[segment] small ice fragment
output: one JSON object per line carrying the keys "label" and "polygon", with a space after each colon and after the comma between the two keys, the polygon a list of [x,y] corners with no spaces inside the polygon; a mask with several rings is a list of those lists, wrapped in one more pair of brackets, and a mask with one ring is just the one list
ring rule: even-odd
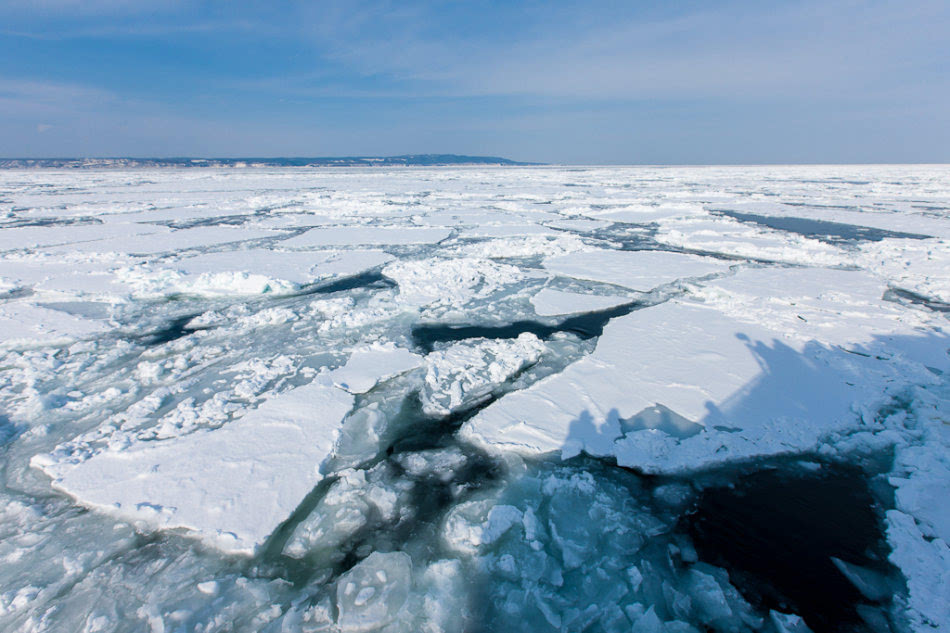
{"label": "small ice fragment", "polygon": [[631,302],[632,298],[615,295],[597,295],[568,292],[545,288],[532,297],[530,301],[539,316],[548,316],[600,311]]}
{"label": "small ice fragment", "polygon": [[213,596],[218,594],[219,588],[219,584],[215,581],[208,581],[204,582],[201,582],[197,584],[198,591],[204,594]]}
{"label": "small ice fragment", "polygon": [[769,614],[771,622],[778,633],[812,633],[811,629],[806,625],[804,621],[800,616],[793,614],[787,614],[772,610]]}
{"label": "small ice fragment", "polygon": [[330,372],[330,377],[336,385],[352,393],[365,393],[374,387],[377,383],[420,366],[423,361],[422,357],[391,343],[386,344],[374,343],[374,344],[356,349],[351,355],[345,366]]}
{"label": "small ice fragment", "polygon": [[343,575],[338,582],[337,595],[337,607],[339,611],[338,625],[343,632],[355,632],[375,630],[384,626],[395,620],[407,600],[410,588],[412,563],[410,557],[402,552],[381,553],[374,552]]}

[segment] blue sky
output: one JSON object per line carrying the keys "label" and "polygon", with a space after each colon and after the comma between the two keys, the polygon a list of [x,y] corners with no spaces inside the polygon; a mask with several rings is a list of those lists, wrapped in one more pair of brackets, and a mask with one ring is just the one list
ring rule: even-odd
{"label": "blue sky", "polygon": [[950,162],[950,3],[945,0],[872,1],[674,2],[463,2],[365,1],[3,0],[0,13],[0,156],[327,156],[444,152],[500,155],[518,159],[572,163]]}

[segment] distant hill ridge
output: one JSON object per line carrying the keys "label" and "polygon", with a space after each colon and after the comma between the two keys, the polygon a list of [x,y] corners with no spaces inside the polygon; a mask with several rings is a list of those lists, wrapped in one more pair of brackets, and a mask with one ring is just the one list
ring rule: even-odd
{"label": "distant hill ridge", "polygon": [[498,157],[445,154],[416,154],[382,157],[361,156],[345,157],[287,157],[265,158],[195,158],[191,157],[149,158],[116,157],[110,158],[0,158],[0,168],[10,169],[27,168],[107,168],[168,167],[181,168],[204,167],[236,168],[249,167],[342,167],[363,166],[380,167],[403,166],[454,166],[463,165],[504,166],[537,165],[542,163],[520,162]]}

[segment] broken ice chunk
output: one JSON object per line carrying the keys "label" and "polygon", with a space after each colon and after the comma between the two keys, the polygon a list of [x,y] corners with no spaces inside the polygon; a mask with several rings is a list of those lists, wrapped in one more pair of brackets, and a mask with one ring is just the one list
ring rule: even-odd
{"label": "broken ice chunk", "polygon": [[707,257],[661,251],[601,251],[577,253],[544,259],[543,265],[546,269],[559,275],[620,285],[638,291],[647,292],[658,286],[682,279],[700,277],[727,271],[731,263]]}
{"label": "broken ice chunk", "polygon": [[338,625],[343,632],[358,632],[378,629],[395,620],[408,599],[411,582],[412,563],[410,557],[402,552],[381,553],[374,552],[340,577],[337,584]]}
{"label": "broken ice chunk", "polygon": [[67,454],[36,455],[31,463],[54,478],[53,486],[86,505],[126,520],[139,521],[152,528],[182,528],[226,552],[252,554],[322,478],[318,468],[332,451],[340,423],[353,405],[353,396],[335,387],[317,382],[285,392],[217,430],[197,432],[184,437],[107,450],[75,464]]}
{"label": "broken ice chunk", "polygon": [[793,614],[788,614],[772,610],[769,614],[769,618],[775,629],[778,633],[812,633],[811,630],[800,616]]}
{"label": "broken ice chunk", "polygon": [[364,393],[370,390],[379,382],[394,376],[411,370],[421,365],[423,361],[422,357],[404,349],[396,347],[393,343],[374,343],[374,344],[356,349],[351,355],[345,366],[330,372],[330,377],[337,386],[352,393]]}
{"label": "broken ice chunk", "polygon": [[489,394],[493,388],[507,380],[530,364],[537,362],[545,350],[545,346],[533,333],[522,333],[517,339],[509,340],[477,339],[456,344],[442,350],[430,353],[426,357],[427,370],[422,398],[424,411],[431,415],[444,415]]}
{"label": "broken ice chunk", "polygon": [[596,295],[567,292],[545,288],[530,299],[536,313],[540,316],[551,316],[604,310],[631,302],[631,298],[615,295]]}
{"label": "broken ice chunk", "polygon": [[104,332],[110,327],[107,322],[85,318],[23,301],[6,302],[0,306],[0,347],[39,345],[51,345],[94,336]]}
{"label": "broken ice chunk", "polygon": [[347,226],[339,227],[316,228],[281,242],[281,247],[300,248],[358,245],[378,245],[423,244],[436,243],[451,235],[450,229],[389,226]]}
{"label": "broken ice chunk", "polygon": [[413,306],[438,305],[461,306],[473,299],[485,297],[505,285],[523,279],[523,273],[516,267],[479,258],[460,258],[456,259],[436,259],[401,261],[388,265],[382,273],[399,285],[399,300]]}
{"label": "broken ice chunk", "polygon": [[[716,310],[673,300],[614,319],[606,326],[594,352],[569,366],[566,370],[497,400],[463,425],[460,435],[490,450],[533,454],[560,451],[565,459],[583,450],[592,455],[615,455],[620,464],[656,472],[682,470],[729,459],[782,452],[814,446],[824,434],[860,424],[854,403],[874,403],[898,377],[896,369],[873,358],[859,357],[812,342],[783,341],[780,334],[756,324],[738,321]],[[645,427],[635,431],[628,422],[659,403],[674,413],[682,431],[672,435]],[[683,421],[704,426],[704,431],[696,434]]]}

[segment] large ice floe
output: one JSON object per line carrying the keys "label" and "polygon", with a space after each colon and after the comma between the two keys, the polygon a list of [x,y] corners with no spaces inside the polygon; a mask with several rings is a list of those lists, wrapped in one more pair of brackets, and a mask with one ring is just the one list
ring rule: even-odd
{"label": "large ice floe", "polygon": [[55,170],[0,171],[0,631],[411,631],[798,632],[930,632],[950,629],[950,334],[950,171],[937,165],[834,167],[570,168]]}

